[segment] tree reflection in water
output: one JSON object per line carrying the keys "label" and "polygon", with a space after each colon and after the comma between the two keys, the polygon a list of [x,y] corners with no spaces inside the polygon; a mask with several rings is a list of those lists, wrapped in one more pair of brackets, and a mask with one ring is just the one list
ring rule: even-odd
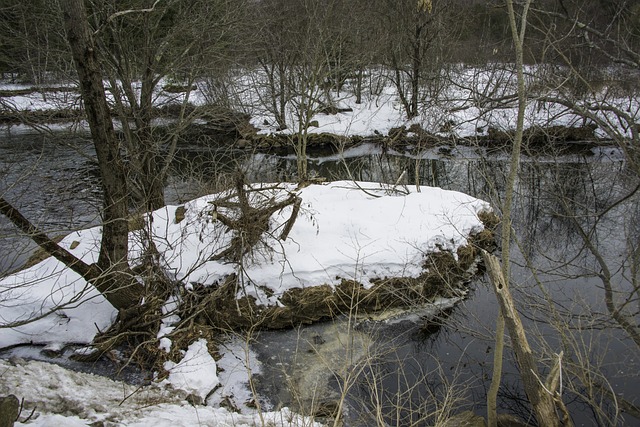
{"label": "tree reflection in water", "polygon": [[[602,155],[524,158],[517,186],[513,223],[516,241],[512,248],[512,291],[541,364],[546,367],[554,354],[564,351],[564,399],[576,423],[611,425],[634,421],[624,403],[639,398],[637,386],[639,348],[630,336],[638,329],[640,317],[640,216],[639,178],[619,158]],[[351,422],[357,425],[357,406],[379,410],[376,416],[392,425],[418,420],[434,421],[447,402],[458,411],[469,407],[479,414],[484,414],[485,393],[491,373],[495,299],[483,278],[472,283],[469,298],[457,306],[445,322],[425,336],[418,324],[405,324],[403,332],[381,325],[372,336],[378,349],[363,366],[347,400],[352,407]],[[404,185],[430,185],[464,192],[491,202],[498,214],[505,183],[507,156],[470,150],[444,157],[436,150],[398,154],[371,147],[350,152],[311,154],[308,173],[330,179],[354,179]],[[99,194],[92,192],[92,162],[76,154],[78,147],[58,145],[54,151],[44,140],[27,135],[0,140],[0,157],[4,164],[0,182],[0,192],[15,193],[32,218],[43,214],[42,208],[56,209],[45,216],[55,216],[59,232],[85,226],[97,218]],[[202,146],[185,146],[179,151],[166,190],[167,203],[174,204],[193,198],[224,184],[225,173],[242,168],[250,181],[275,182],[294,177],[296,168],[294,156],[209,149]],[[523,396],[515,363],[512,359],[506,362],[499,410],[514,413],[527,420],[529,408]],[[0,217],[0,250],[18,253],[19,238],[7,232],[7,224]],[[82,198],[51,201],[72,181],[76,186],[72,193]],[[612,309],[630,324],[625,331],[612,314]],[[29,170],[31,175],[16,180],[14,175]],[[12,268],[24,261],[24,257],[16,260]],[[39,158],[38,167],[27,167]],[[369,397],[375,385],[376,399]]]}

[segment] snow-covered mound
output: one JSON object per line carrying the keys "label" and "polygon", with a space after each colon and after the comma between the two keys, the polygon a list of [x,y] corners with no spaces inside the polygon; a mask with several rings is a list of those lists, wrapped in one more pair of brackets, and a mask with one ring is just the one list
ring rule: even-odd
{"label": "snow-covered mound", "polygon": [[[264,190],[251,192],[251,202],[284,199],[292,193],[301,198],[301,209],[293,228],[284,242],[278,238],[285,222],[290,218],[293,207],[289,206],[271,215],[270,233],[264,234],[262,243],[243,259],[243,266],[223,260],[210,260],[228,246],[235,233],[213,217],[215,204],[224,194],[209,195],[179,206],[168,206],[151,213],[148,227],[168,274],[189,288],[195,284],[209,286],[234,273],[241,277],[244,287],[237,296],[254,295],[259,303],[270,305],[278,304],[278,297],[289,289],[327,284],[336,285],[343,279],[354,279],[366,285],[373,279],[388,277],[415,277],[421,273],[424,255],[435,250],[450,250],[454,253],[459,246],[466,244],[468,235],[483,228],[477,213],[490,208],[487,203],[464,194],[431,187],[395,188],[375,183],[340,181],[321,185],[311,185],[300,189],[294,184],[263,185]],[[116,313],[103,297],[82,279],[51,257],[30,268],[0,280],[0,320],[3,324],[37,319],[11,329],[0,329],[0,347],[32,342],[58,346],[68,342],[89,343],[98,331],[108,328]],[[61,245],[88,263],[96,262],[102,228],[97,227],[72,233],[62,240]],[[130,232],[131,262],[134,266],[142,253],[142,230]],[[219,211],[231,217],[234,213],[220,207]]]}

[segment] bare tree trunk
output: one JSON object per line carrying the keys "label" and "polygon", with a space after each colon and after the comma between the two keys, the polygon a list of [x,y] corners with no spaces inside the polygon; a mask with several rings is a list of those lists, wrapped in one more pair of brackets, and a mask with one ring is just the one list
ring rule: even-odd
{"label": "bare tree trunk", "polygon": [[362,88],[363,72],[363,68],[361,65],[358,69],[356,87],[356,99],[355,103],[359,105],[360,104],[362,103]]}
{"label": "bare tree trunk", "polygon": [[[164,191],[164,185],[165,177],[162,173],[162,165],[163,161],[158,142],[154,139],[152,128],[153,92],[158,83],[154,71],[157,52],[152,46],[147,45],[146,52],[146,63],[142,78],[142,82],[139,107],[138,111],[134,111],[137,125],[136,142],[136,154],[139,159],[140,167],[139,175],[141,189],[144,199],[140,202],[145,211],[152,211],[165,206]],[[151,38],[147,35],[147,40]],[[152,43],[148,40],[147,44]]]}
{"label": "bare tree trunk", "polygon": [[0,196],[0,212],[4,215],[18,228],[43,249],[87,280],[96,277],[90,266],[67,251],[52,240],[28,220],[14,207],[4,198]]}
{"label": "bare tree trunk", "polygon": [[[519,34],[512,0],[507,0],[510,27],[512,32],[512,38],[516,53],[516,60],[518,87],[518,111],[515,137],[513,143],[509,173],[506,183],[506,189],[505,200],[502,206],[501,246],[502,254],[502,277],[508,282],[510,275],[511,214],[516,179],[519,168],[521,150],[524,128],[524,117],[526,104],[523,69],[523,44],[526,21],[526,12],[523,17]],[[505,317],[501,309],[496,320],[496,337],[492,380],[487,398],[488,421],[489,427],[497,427],[497,396],[501,382],[504,347]],[[527,0],[526,9],[531,1]]]}
{"label": "bare tree trunk", "polygon": [[422,66],[422,35],[423,25],[416,21],[414,33],[411,78],[411,96],[408,114],[408,118],[411,119],[418,115],[418,103],[420,87],[420,73]]}
{"label": "bare tree trunk", "polygon": [[[6,200],[0,196],[0,213],[4,215],[18,228],[42,248],[70,269],[97,288],[117,310],[128,308],[140,299],[139,285],[127,286],[132,283],[132,276],[113,276],[110,271],[104,272],[95,264],[89,265],[60,246],[34,225]],[[118,279],[124,279],[125,283],[119,283]]]}
{"label": "bare tree trunk", "polygon": [[15,395],[8,395],[0,398],[0,427],[13,427],[19,416],[20,410],[20,402]]}
{"label": "bare tree trunk", "polygon": [[83,0],[68,0],[60,3],[63,14],[66,33],[78,74],[81,93],[95,148],[102,182],[104,202],[102,215],[103,225],[101,246],[97,266],[109,279],[100,291],[106,293],[116,308],[124,308],[138,303],[140,294],[137,282],[133,279],[128,262],[128,211],[127,207],[128,191],[125,171],[120,152],[119,142],[116,136],[105,94],[100,66],[97,57],[95,47]]}
{"label": "bare tree trunk", "polygon": [[[561,423],[556,410],[556,401],[563,414],[567,412],[556,390],[557,386],[557,381],[553,377],[548,381],[543,381],[539,374],[536,361],[528,342],[520,317],[515,307],[506,279],[503,275],[499,260],[494,256],[483,250],[483,258],[497,297],[501,313],[509,333],[518,364],[525,391],[539,425],[551,427],[571,424],[569,418],[565,419],[565,423]],[[551,389],[546,389],[544,383],[556,385]]]}
{"label": "bare tree trunk", "polygon": [[278,83],[279,87],[278,98],[279,106],[277,110],[276,119],[279,130],[287,129],[286,110],[288,99],[287,90],[287,68],[284,64],[280,63],[278,65]]}
{"label": "bare tree trunk", "polygon": [[487,419],[489,427],[497,427],[497,406],[498,394],[502,377],[504,350],[505,319],[500,310],[496,321],[496,325],[493,364],[491,383],[487,392]]}
{"label": "bare tree trunk", "polygon": [[555,402],[559,402],[559,406],[564,409],[560,397],[548,393],[539,377],[536,362],[528,342],[522,325],[509,291],[511,226],[512,222],[511,216],[516,179],[518,174],[524,129],[524,119],[526,104],[526,97],[524,77],[524,39],[527,21],[527,13],[532,0],[525,0],[518,27],[513,0],[506,0],[512,37],[516,54],[518,109],[515,137],[513,143],[509,174],[507,178],[505,200],[502,207],[502,267],[496,258],[484,252],[483,256],[501,309],[497,320],[496,353],[494,357],[494,373],[487,399],[489,427],[497,426],[497,396],[502,368],[504,331],[505,325],[509,333],[513,348],[519,364],[520,373],[528,399],[533,408],[538,424],[552,427],[561,425],[556,409]]}

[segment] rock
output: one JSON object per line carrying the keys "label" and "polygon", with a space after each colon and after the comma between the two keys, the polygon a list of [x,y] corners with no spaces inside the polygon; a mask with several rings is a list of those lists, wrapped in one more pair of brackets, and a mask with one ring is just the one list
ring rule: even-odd
{"label": "rock", "polygon": [[0,427],[13,427],[15,422],[19,415],[20,406],[20,402],[15,395],[9,395],[0,399]]}
{"label": "rock", "polygon": [[40,353],[48,358],[56,358],[60,357],[62,353],[60,350],[56,349],[45,348],[40,351]]}
{"label": "rock", "polygon": [[326,342],[323,337],[317,334],[312,337],[312,341],[314,345],[320,345],[325,343]]}
{"label": "rock", "polygon": [[178,207],[175,212],[175,223],[177,224],[186,218],[185,217],[186,209],[184,205]]}
{"label": "rock", "polygon": [[321,113],[328,115],[334,115],[340,113],[353,112],[353,109],[349,107],[344,107],[328,106],[318,111]]}
{"label": "rock", "polygon": [[187,396],[185,400],[190,404],[193,406],[201,406],[205,403],[203,398],[196,394],[192,393]]}
{"label": "rock", "polygon": [[312,120],[314,121],[310,121],[308,127],[313,127],[317,128],[319,127],[319,123],[318,120]]}
{"label": "rock", "polygon": [[[64,345],[60,343],[50,343],[39,352],[49,358],[55,358],[59,357],[63,354],[64,350]],[[58,320],[68,322],[69,319],[68,316],[61,311],[57,311],[55,314],[61,318]]]}
{"label": "rock", "polygon": [[25,359],[15,355],[12,355],[8,360],[9,363],[13,366],[21,366],[25,364],[26,363]]}
{"label": "rock", "polygon": [[232,395],[230,396],[223,396],[223,397],[220,403],[220,407],[224,408],[231,412],[239,413],[241,412],[239,408],[237,406],[234,401],[234,396]]}

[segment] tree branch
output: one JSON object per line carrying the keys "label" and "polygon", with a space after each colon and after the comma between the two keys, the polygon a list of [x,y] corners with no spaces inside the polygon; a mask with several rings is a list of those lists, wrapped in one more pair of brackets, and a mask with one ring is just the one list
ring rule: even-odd
{"label": "tree branch", "polygon": [[96,268],[89,265],[60,246],[34,225],[27,219],[3,197],[0,197],[0,213],[4,214],[12,223],[42,248],[61,262],[84,278],[88,281],[96,280],[97,272]]}

